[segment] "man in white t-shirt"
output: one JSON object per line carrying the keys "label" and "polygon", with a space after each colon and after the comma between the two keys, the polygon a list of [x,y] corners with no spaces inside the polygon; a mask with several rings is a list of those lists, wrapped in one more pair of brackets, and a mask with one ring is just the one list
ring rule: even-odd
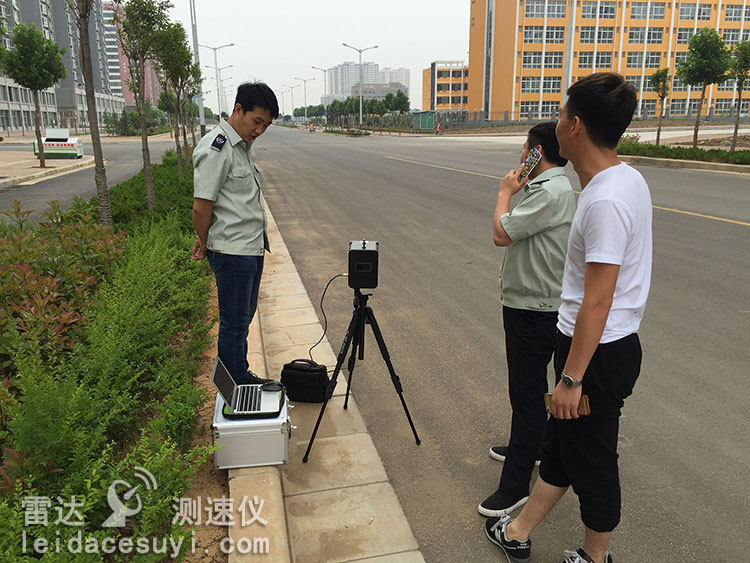
{"label": "man in white t-shirt", "polygon": [[[565,563],[612,563],[608,547],[614,528],[619,524],[621,503],[617,456],[619,418],[625,397],[630,395],[640,371],[641,349],[637,333],[649,291],[652,255],[652,209],[649,188],[640,174],[617,158],[616,145],[630,122],[636,106],[635,90],[618,74],[598,73],[585,77],[569,87],[567,101],[561,110],[557,130],[561,156],[570,159],[583,187],[570,234],[564,272],[555,357],[556,385],[550,403],[550,414],[542,444],[540,475],[526,505],[516,520],[505,517],[489,519],[485,527],[488,538],[503,549],[510,562],[530,559],[530,536],[571,485],[579,498],[581,518],[585,527],[584,545],[576,551],[564,551]],[[590,400],[590,414],[582,417],[578,414],[582,393]]]}

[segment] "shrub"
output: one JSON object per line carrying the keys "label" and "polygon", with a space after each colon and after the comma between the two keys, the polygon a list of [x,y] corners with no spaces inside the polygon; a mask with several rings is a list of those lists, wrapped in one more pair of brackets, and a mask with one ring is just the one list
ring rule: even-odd
{"label": "shrub", "polygon": [[618,153],[622,155],[631,155],[652,157],[714,162],[746,165],[750,165],[750,150],[746,150],[730,152],[725,150],[717,149],[707,149],[669,146],[663,145],[657,146],[649,144],[635,142],[625,143],[621,142],[617,148]]}

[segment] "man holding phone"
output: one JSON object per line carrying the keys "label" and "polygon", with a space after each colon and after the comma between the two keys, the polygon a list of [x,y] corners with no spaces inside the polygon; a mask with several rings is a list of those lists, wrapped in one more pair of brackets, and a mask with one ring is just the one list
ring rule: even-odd
{"label": "man holding phone", "polygon": [[[543,397],[547,390],[547,367],[554,351],[556,326],[568,237],[575,210],[575,196],[563,169],[568,160],[560,156],[554,121],[535,125],[529,132],[521,154],[521,167],[508,173],[501,182],[493,220],[493,239],[496,246],[506,247],[500,275],[501,298],[507,357],[510,400],[513,412],[509,445],[491,447],[490,456],[504,463],[498,490],[479,505],[478,510],[483,516],[494,517],[506,515],[528,501],[529,486],[533,468],[539,457],[540,445],[547,416]],[[523,195],[514,209],[510,211],[510,198],[523,189]]]}

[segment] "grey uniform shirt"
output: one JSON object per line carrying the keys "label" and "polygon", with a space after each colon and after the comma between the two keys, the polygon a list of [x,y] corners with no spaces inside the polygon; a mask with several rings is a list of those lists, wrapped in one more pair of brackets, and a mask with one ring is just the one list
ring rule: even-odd
{"label": "grey uniform shirt", "polygon": [[260,177],[254,151],[223,118],[219,125],[200,140],[193,154],[194,172],[194,197],[214,201],[213,213],[207,239],[207,248],[213,251],[226,254],[261,256],[268,247],[265,241],[266,219],[260,186]]}
{"label": "grey uniform shirt", "polygon": [[512,211],[501,216],[501,224],[513,243],[506,248],[500,275],[501,299],[503,305],[511,308],[542,311],[557,311],[561,303],[562,277],[565,261],[567,244],[573,218],[575,214],[575,200],[574,193],[562,167],[554,167],[543,172],[524,186],[522,198]]}

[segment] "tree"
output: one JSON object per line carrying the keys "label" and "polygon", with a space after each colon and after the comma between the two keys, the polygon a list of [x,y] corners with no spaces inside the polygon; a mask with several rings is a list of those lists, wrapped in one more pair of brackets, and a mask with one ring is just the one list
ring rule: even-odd
{"label": "tree", "polygon": [[394,111],[395,109],[395,105],[396,101],[395,99],[395,95],[391,93],[387,93],[384,99],[384,103],[387,110],[388,111]]}
{"label": "tree", "polygon": [[662,124],[662,120],[664,112],[665,100],[669,94],[670,86],[670,77],[668,67],[655,72],[649,78],[651,87],[656,94],[660,101],[660,108],[657,132],[655,145],[659,147],[660,141],[660,136]]}
{"label": "tree", "polygon": [[102,225],[107,226],[112,226],[112,219],[103,153],[100,136],[94,89],[93,69],[90,44],[89,25],[92,8],[96,0],[67,0],[68,11],[73,15],[79,30],[79,42],[80,58],[84,82],[90,131],[95,161],[95,181],[97,192],[99,214]]}
{"label": "tree", "polygon": [[750,41],[741,41],[734,45],[732,50],[729,74],[731,78],[736,79],[737,99],[737,105],[734,130],[731,144],[730,151],[734,151],[736,147],[741,109],[744,81],[750,77]]}
{"label": "tree", "polygon": [[153,210],[155,198],[146,123],[145,100],[145,70],[146,62],[155,57],[155,45],[159,31],[168,25],[167,10],[173,6],[169,0],[127,0],[117,0],[114,18],[117,29],[118,40],[122,50],[128,60],[129,79],[128,85],[134,95],[140,123],[142,151],[147,208]]}
{"label": "tree", "polygon": [[59,48],[55,42],[45,38],[41,30],[37,30],[33,23],[27,25],[19,22],[14,29],[12,35],[12,41],[15,46],[13,51],[0,46],[0,67],[5,74],[21,86],[32,90],[35,107],[35,129],[39,155],[40,167],[46,167],[44,152],[41,135],[41,110],[39,96],[39,91],[48,89],[61,79],[66,78],[66,70],[62,62],[62,54],[66,51]]}
{"label": "tree", "polygon": [[396,94],[395,101],[393,109],[402,113],[410,111],[410,104],[408,96],[404,92],[399,89]]}
{"label": "tree", "polygon": [[678,77],[687,84],[702,87],[695,123],[693,139],[693,148],[697,147],[698,134],[701,111],[707,87],[711,84],[723,82],[726,78],[726,74],[729,67],[729,53],[723,40],[713,28],[703,28],[690,39],[687,57],[685,61],[679,64],[676,71]]}

